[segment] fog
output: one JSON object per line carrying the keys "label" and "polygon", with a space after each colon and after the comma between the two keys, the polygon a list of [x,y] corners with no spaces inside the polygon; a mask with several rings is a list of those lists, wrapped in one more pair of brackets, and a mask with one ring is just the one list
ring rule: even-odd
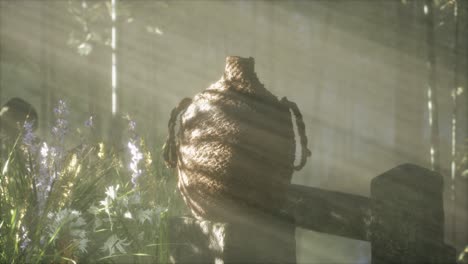
{"label": "fog", "polygon": [[[434,37],[429,41],[424,7],[427,1],[217,1],[153,1],[147,0],[117,1],[116,21],[112,22],[112,10],[104,5],[93,11],[89,8],[98,1],[0,1],[0,98],[2,104],[12,97],[21,97],[35,106],[39,116],[39,135],[45,139],[53,120],[53,107],[60,98],[66,100],[69,106],[71,123],[81,124],[91,115],[96,116],[98,134],[105,139],[114,137],[118,129],[111,116],[130,116],[153,149],[159,149],[168,133],[167,128],[170,112],[183,98],[194,96],[222,77],[226,56],[254,57],[256,74],[267,89],[279,98],[285,96],[296,103],[303,114],[311,157],[304,168],[293,175],[293,183],[365,196],[370,196],[370,180],[402,163],[413,163],[431,169],[431,146],[436,148],[441,173],[445,180],[445,194],[446,242],[461,250],[468,244],[468,179],[457,172],[455,179],[451,178],[452,147],[456,145],[458,166],[465,150],[468,133],[467,111],[468,6],[460,1],[458,37],[456,41],[452,6],[436,5]],[[370,263],[370,243],[333,236],[298,228],[296,232],[298,263]],[[451,122],[454,116],[452,92],[458,86],[455,139]],[[433,72],[429,66],[430,49],[435,51]],[[428,92],[433,76],[436,80],[429,99]],[[456,201],[451,200],[452,183],[456,191]],[[116,29],[114,50],[112,42],[112,26]],[[114,52],[116,69],[111,72]],[[434,142],[434,130],[439,134]],[[77,144],[73,138],[67,144]]]}

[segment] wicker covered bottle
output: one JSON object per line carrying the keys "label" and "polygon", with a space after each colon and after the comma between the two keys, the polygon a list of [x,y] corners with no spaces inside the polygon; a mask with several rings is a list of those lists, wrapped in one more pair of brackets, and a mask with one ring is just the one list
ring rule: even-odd
{"label": "wicker covered bottle", "polygon": [[[296,105],[285,98],[279,100],[260,83],[254,70],[254,59],[231,56],[226,58],[225,72],[221,79],[191,99],[185,99],[172,111],[169,123],[169,135],[164,148],[164,158],[169,167],[176,167],[178,171],[178,187],[186,203],[196,217],[215,221],[232,220],[238,215],[255,211],[266,211],[275,212],[282,207],[294,168],[298,170],[303,167],[310,152],[307,148],[307,140],[301,114]],[[295,138],[290,110],[294,113],[301,142],[302,155],[299,166],[294,166],[295,152]],[[178,114],[181,114],[179,133],[175,136],[175,124]]]}

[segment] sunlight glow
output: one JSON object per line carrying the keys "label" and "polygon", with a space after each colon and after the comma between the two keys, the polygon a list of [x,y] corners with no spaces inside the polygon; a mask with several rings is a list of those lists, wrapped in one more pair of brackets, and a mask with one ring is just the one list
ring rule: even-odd
{"label": "sunlight glow", "polygon": [[124,218],[131,219],[133,218],[131,212],[127,211],[128,212],[124,213]]}
{"label": "sunlight glow", "polygon": [[185,122],[193,118],[200,112],[209,112],[213,110],[215,108],[207,101],[203,102],[203,103],[195,105],[190,105],[186,110],[184,115],[183,116],[183,122]]}
{"label": "sunlight glow", "polygon": [[73,172],[77,166],[78,164],[78,159],[76,154],[73,154],[71,159],[70,163],[69,163],[67,168],[69,172]]}
{"label": "sunlight glow", "polygon": [[213,109],[212,105],[208,102],[206,102],[200,105],[199,106],[199,110],[202,112],[208,112],[212,110]]}
{"label": "sunlight glow", "polygon": [[458,17],[458,1],[454,1],[453,4],[454,5],[453,10],[454,11],[453,14],[455,18]]}
{"label": "sunlight glow", "polygon": [[9,107],[6,106],[4,107],[0,110],[0,116],[1,116],[10,109],[9,108]]}
{"label": "sunlight glow", "polygon": [[429,124],[432,128],[433,120],[433,113],[432,96],[432,89],[429,85],[427,90],[428,102],[428,106]]}
{"label": "sunlight glow", "polygon": [[455,161],[452,161],[451,164],[451,179],[454,180],[455,180],[455,174],[456,166]]}
{"label": "sunlight glow", "polygon": [[429,125],[432,126],[432,112],[429,112]]}
{"label": "sunlight glow", "polygon": [[193,105],[191,105],[186,109],[185,113],[182,118],[183,121],[187,121],[193,118],[194,116],[195,118],[196,110],[196,106],[192,104]]}
{"label": "sunlight glow", "polygon": [[451,152],[452,156],[451,169],[451,177],[453,181],[455,179],[456,169],[455,163],[456,153],[456,117],[453,117],[452,120],[452,141],[451,139],[452,147]]}
{"label": "sunlight glow", "polygon": [[98,157],[102,159],[105,157],[104,143],[100,142],[99,144],[99,148]]}
{"label": "sunlight glow", "polygon": [[[112,50],[115,50],[116,46],[116,29],[115,24],[114,24],[111,30],[111,37],[112,35],[111,44]],[[111,20],[114,22],[115,22],[115,20]]]}
{"label": "sunlight glow", "polygon": [[431,146],[430,151],[430,156],[432,167],[435,161],[435,150],[433,146]]}
{"label": "sunlight glow", "polygon": [[112,53],[112,74],[111,72],[112,78],[112,115],[115,115],[117,112],[117,66],[116,47],[117,49],[116,40],[117,36],[116,27],[116,1],[118,0],[112,0],[111,3],[111,7],[112,29],[111,43]]}
{"label": "sunlight glow", "polygon": [[187,163],[190,161],[186,158],[188,157],[192,157],[196,155],[197,153],[197,149],[193,146],[182,146],[180,149],[182,161],[185,163]]}
{"label": "sunlight glow", "polygon": [[191,138],[192,140],[197,138],[201,136],[202,134],[200,129],[194,129],[191,133]]}
{"label": "sunlight glow", "polygon": [[[461,87],[454,87],[452,91],[452,102],[453,106],[451,122],[451,169],[450,167],[452,186],[455,182],[456,174],[456,144],[457,138],[456,140],[457,134],[457,90]],[[453,192],[452,195],[456,195]],[[455,190],[452,191],[455,192]]]}

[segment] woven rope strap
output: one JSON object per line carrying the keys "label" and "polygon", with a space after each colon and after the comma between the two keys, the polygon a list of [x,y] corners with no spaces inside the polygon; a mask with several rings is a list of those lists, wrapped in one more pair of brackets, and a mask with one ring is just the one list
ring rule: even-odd
{"label": "woven rope strap", "polygon": [[304,124],[302,115],[296,103],[290,101],[285,97],[283,97],[281,101],[284,104],[292,111],[295,117],[297,127],[300,139],[301,147],[301,159],[299,165],[295,165],[294,168],[296,171],[300,170],[305,166],[307,158],[311,156],[311,151],[307,148],[308,140],[305,131],[305,124]]}
{"label": "woven rope strap", "polygon": [[168,123],[169,134],[163,147],[163,156],[166,166],[170,168],[175,168],[177,165],[177,153],[175,137],[175,130],[176,122],[177,118],[181,112],[185,111],[186,108],[192,103],[192,99],[188,98],[184,98],[179,104],[179,105],[172,110],[171,113],[170,119]]}

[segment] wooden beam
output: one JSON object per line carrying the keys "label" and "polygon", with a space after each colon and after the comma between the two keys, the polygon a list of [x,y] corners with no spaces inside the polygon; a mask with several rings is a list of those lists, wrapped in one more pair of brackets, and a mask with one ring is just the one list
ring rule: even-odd
{"label": "wooden beam", "polygon": [[318,232],[345,237],[353,239],[369,241],[369,229],[371,213],[370,210],[370,199],[366,197],[357,195],[325,190],[317,188],[292,184],[290,188],[287,203],[285,208],[286,214],[291,216],[296,221],[296,226]]}

